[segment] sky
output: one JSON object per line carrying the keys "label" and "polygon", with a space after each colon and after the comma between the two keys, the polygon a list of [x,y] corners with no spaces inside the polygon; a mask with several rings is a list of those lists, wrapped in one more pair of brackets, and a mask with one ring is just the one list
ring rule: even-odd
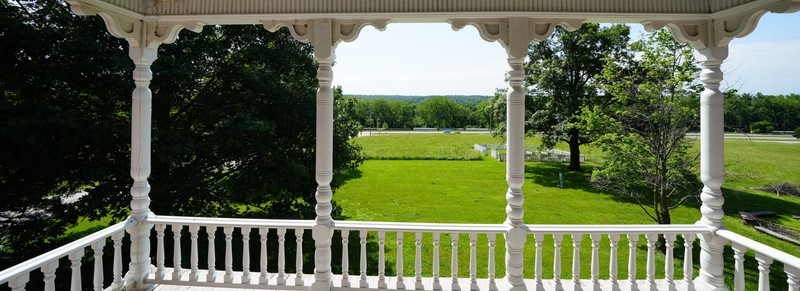
{"label": "sky", "polygon": [[[334,85],[342,86],[345,94],[385,95],[493,95],[497,88],[507,87],[503,77],[507,69],[505,50],[496,42],[487,42],[481,39],[476,29],[470,26],[456,32],[446,23],[430,24],[408,23],[388,24],[385,31],[381,32],[371,27],[365,27],[356,41],[340,43],[336,50],[336,62],[334,68]],[[778,14],[768,13],[762,17],[755,31],[746,37],[733,40],[729,47],[729,57],[722,66],[725,77],[722,89],[734,88],[742,92],[773,94],[783,94],[800,93],[800,13],[788,14]],[[642,25],[632,24],[632,35],[645,33]]]}

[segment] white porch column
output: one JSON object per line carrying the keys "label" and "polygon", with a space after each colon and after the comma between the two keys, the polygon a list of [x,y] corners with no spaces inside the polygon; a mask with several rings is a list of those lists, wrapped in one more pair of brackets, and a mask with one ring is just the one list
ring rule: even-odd
{"label": "white porch column", "polygon": [[319,87],[317,94],[316,117],[316,180],[318,184],[315,196],[316,200],[316,218],[312,233],[315,244],[315,269],[314,273],[315,281],[312,285],[312,291],[330,291],[332,274],[331,269],[331,243],[334,227],[334,222],[331,216],[332,206],[332,192],[330,184],[333,176],[333,92],[331,87],[333,75],[332,67],[335,57],[335,45],[332,41],[332,24],[330,19],[314,21],[314,37],[313,41],[314,49],[314,55],[319,65],[317,76]]}
{"label": "white porch column", "polygon": [[152,225],[143,223],[150,213],[149,205],[150,201],[149,195],[150,186],[147,180],[151,171],[151,125],[152,95],[149,86],[152,76],[151,66],[157,57],[157,48],[142,47],[131,44],[129,54],[135,65],[133,76],[136,86],[132,94],[131,133],[131,176],[134,181],[130,191],[132,197],[131,204],[131,214],[127,222],[136,224],[126,230],[130,235],[131,244],[130,249],[131,262],[129,271],[126,277],[126,290],[139,290],[144,289],[143,280],[150,272],[150,243],[149,236]]}
{"label": "white porch column", "polygon": [[524,183],[524,164],[525,118],[524,74],[523,65],[527,54],[530,37],[528,33],[528,22],[526,18],[519,19],[511,18],[509,22],[509,37],[506,48],[510,68],[508,72],[509,88],[507,96],[507,145],[506,178],[509,187],[506,195],[507,203],[507,218],[505,222],[507,229],[505,236],[506,242],[506,280],[512,290],[526,290],[523,278],[523,252],[527,233],[522,219],[524,215],[523,203],[524,199],[521,187]]}
{"label": "white porch column", "polygon": [[[723,74],[720,68],[721,64],[728,57],[728,46],[721,46],[694,50],[694,54],[702,69],[700,79],[705,89],[701,94],[700,125],[701,152],[700,175],[704,186],[700,197],[702,201],[701,211],[702,217],[696,224],[708,225],[716,228],[724,228],[723,221],[724,213],[722,208],[724,201],[721,190],[724,179],[724,110],[723,105],[724,97],[720,89],[720,83],[723,79]],[[700,236],[701,241],[700,268],[699,276],[694,280],[698,290],[727,290],[723,276],[723,251],[725,240],[715,235],[706,234]]]}

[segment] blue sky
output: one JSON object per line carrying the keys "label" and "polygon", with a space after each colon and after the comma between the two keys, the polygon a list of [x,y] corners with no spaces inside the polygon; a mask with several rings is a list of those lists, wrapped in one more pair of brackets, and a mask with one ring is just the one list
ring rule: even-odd
{"label": "blue sky", "polygon": [[[353,42],[339,44],[336,51],[336,64],[334,68],[334,85],[341,85],[346,94],[404,95],[492,95],[497,88],[505,87],[504,74],[507,69],[505,52],[499,44],[486,42],[481,39],[475,29],[469,26],[457,32],[453,31],[448,24],[422,24],[400,23],[390,24],[383,33],[370,27],[364,29],[358,39]],[[755,31],[747,37],[731,41],[729,57],[723,65],[726,80],[722,89],[735,88],[742,92],[773,94],[800,93],[800,13],[790,14],[777,14],[767,13],[761,20]],[[640,25],[632,25],[633,35],[644,31]]]}

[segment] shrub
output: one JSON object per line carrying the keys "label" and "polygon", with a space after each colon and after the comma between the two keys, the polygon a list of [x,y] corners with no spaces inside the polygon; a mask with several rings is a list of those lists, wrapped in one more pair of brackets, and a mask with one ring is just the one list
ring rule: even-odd
{"label": "shrub", "polygon": [[798,138],[796,139],[800,139],[800,127],[799,127],[794,130],[793,137]]}
{"label": "shrub", "polygon": [[774,126],[768,121],[759,121],[750,124],[750,132],[753,133],[769,133],[773,131],[774,130]]}

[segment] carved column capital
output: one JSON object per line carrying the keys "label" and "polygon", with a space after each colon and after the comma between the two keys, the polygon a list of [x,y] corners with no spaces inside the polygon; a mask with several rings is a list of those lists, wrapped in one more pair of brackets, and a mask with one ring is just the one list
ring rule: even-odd
{"label": "carved column capital", "polygon": [[[370,20],[330,19],[306,19],[304,20],[262,20],[263,25],[267,30],[274,32],[283,27],[287,27],[294,38],[299,41],[307,43],[311,43],[316,47],[329,47],[333,48],[342,41],[349,42],[354,41],[359,35],[362,29],[367,26],[372,26],[381,31],[384,31],[389,21],[388,19]],[[324,33],[326,37],[318,38],[318,34]],[[328,33],[331,37],[327,37]]]}

